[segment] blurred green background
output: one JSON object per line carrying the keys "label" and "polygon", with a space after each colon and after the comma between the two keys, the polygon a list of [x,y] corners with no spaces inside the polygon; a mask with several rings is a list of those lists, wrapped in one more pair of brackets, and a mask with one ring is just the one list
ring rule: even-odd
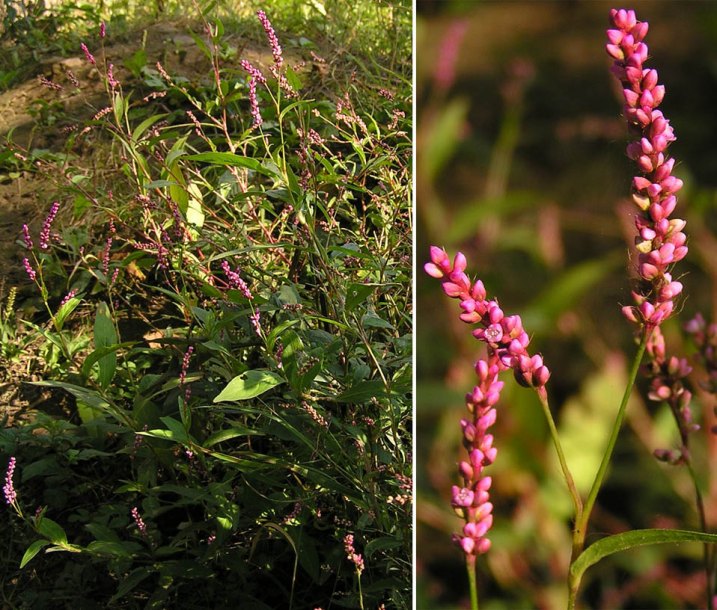
{"label": "blurred green background", "polygon": [[[619,309],[630,302],[633,210],[627,199],[634,165],[625,156],[627,137],[620,94],[604,50],[609,2],[418,2],[417,9],[417,366],[417,608],[468,608],[467,586],[461,553],[449,540],[460,524],[449,506],[450,486],[458,481],[454,467],[462,454],[459,421],[465,414],[463,395],[474,386],[472,365],[481,352],[468,327],[458,320],[458,303],[442,295],[439,282],[421,272],[431,244],[465,252],[470,274],[482,277],[490,296],[498,296],[505,312],[521,314],[534,351],[542,352],[553,373],[548,388],[570,465],[584,494],[592,481],[625,384],[627,367],[635,349],[631,329]],[[695,351],[682,337],[681,325],[698,310],[710,318],[717,308],[717,104],[717,4],[712,2],[634,2],[638,19],[650,22],[648,67],[656,68],[668,91],[661,108],[678,136],[670,151],[677,161],[676,174],[686,182],[674,216],[687,219],[690,254],[673,272],[686,286],[681,313],[664,327],[670,352],[682,356]],[[503,395],[494,432],[499,454],[491,469],[495,519],[492,550],[478,561],[482,610],[564,607],[566,570],[569,562],[571,508],[536,397],[509,381]],[[667,408],[647,401],[644,382],[631,403],[609,475],[593,516],[587,543],[608,534],[643,527],[699,527],[687,472],[654,461],[653,450],[677,446],[677,431]],[[705,584],[699,545],[649,547],[616,555],[592,567],[583,583],[582,600],[585,608],[703,608]],[[714,423],[714,397],[696,389],[705,372],[696,366],[691,378],[696,394],[694,409],[704,428],[693,437],[696,468],[702,473],[710,526],[717,528],[717,446],[706,430]]]}

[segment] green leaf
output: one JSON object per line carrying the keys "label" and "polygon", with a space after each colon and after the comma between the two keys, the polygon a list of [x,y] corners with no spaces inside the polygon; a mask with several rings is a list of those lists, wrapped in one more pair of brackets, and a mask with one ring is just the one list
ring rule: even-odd
{"label": "green leaf", "polygon": [[285,381],[281,376],[266,369],[260,369],[247,371],[232,379],[228,384],[213,401],[214,403],[223,402],[227,402],[251,399],[264,393]]}
{"label": "green leaf", "polygon": [[207,58],[212,62],[213,56],[212,52],[202,38],[190,30],[189,35],[191,36],[195,43]]}
{"label": "green leaf", "polygon": [[142,581],[152,574],[152,570],[146,567],[140,567],[132,571],[120,584],[114,596],[110,599],[110,603],[113,603],[123,597],[137,586]]}
{"label": "green leaf", "polygon": [[55,381],[49,381],[43,381],[31,382],[33,385],[62,388],[72,394],[76,398],[93,408],[105,410],[111,405],[97,392],[93,390],[65,382]]}
{"label": "green leaf", "polygon": [[[111,319],[109,309],[106,303],[100,302],[98,305],[94,328],[94,341],[96,349],[106,348],[118,344],[118,339],[114,324]],[[98,382],[101,388],[105,389],[109,386],[115,373],[117,361],[116,353],[113,351],[98,359],[99,371]]]}
{"label": "green leaf", "polygon": [[131,138],[133,142],[137,142],[144,132],[156,122],[162,118],[166,117],[166,114],[157,114],[149,117],[140,123],[134,130],[132,134]]}
{"label": "green leaf", "polygon": [[120,95],[115,95],[113,104],[113,108],[115,119],[118,125],[122,125],[125,109],[125,103],[124,98]]}
{"label": "green leaf", "polygon": [[261,432],[242,426],[240,427],[236,426],[234,427],[222,430],[216,432],[203,441],[202,446],[207,448],[219,443],[242,436],[262,434]]}
{"label": "green leaf", "polygon": [[577,559],[570,568],[570,582],[579,582],[582,576],[587,569],[605,557],[618,552],[642,546],[658,544],[690,542],[717,543],[717,534],[709,534],[693,531],[665,529],[648,529],[644,530],[635,530],[621,533],[604,538],[590,545]]}
{"label": "green leaf", "polygon": [[373,292],[375,288],[374,286],[363,284],[353,283],[348,285],[346,295],[346,301],[345,306],[347,311],[352,311],[359,305],[365,301]]}
{"label": "green leaf", "polygon": [[299,319],[294,318],[283,322],[271,330],[267,337],[267,348],[269,352],[273,352],[277,340],[282,333],[289,328],[295,325],[301,323]]}
{"label": "green leaf", "polygon": [[460,134],[464,127],[470,103],[464,98],[456,98],[445,105],[442,113],[438,116],[428,137],[425,153],[422,157],[425,161],[428,174],[430,180],[435,179],[454,154],[461,139]]}
{"label": "green leaf", "polygon": [[275,175],[263,167],[261,163],[252,157],[247,157],[228,152],[205,152],[185,157],[190,160],[222,166],[229,166],[242,167],[270,176]]}
{"label": "green leaf", "polygon": [[394,327],[387,321],[374,314],[368,313],[362,317],[361,322],[364,327],[368,327],[388,329],[393,329]]}
{"label": "green leaf", "polygon": [[189,443],[190,439],[186,429],[183,423],[171,417],[166,416],[159,419],[167,426],[167,430],[154,430],[150,431],[155,436],[167,438],[182,443]]}
{"label": "green leaf", "polygon": [[287,80],[290,86],[297,92],[301,90],[303,86],[302,82],[298,75],[291,67],[287,65],[285,70]]}
{"label": "green leaf", "polygon": [[21,569],[34,558],[41,549],[51,544],[50,541],[44,540],[37,540],[30,545],[27,549],[23,556],[19,567]]}
{"label": "green leaf", "polygon": [[57,522],[45,517],[43,517],[37,520],[36,528],[39,533],[49,539],[54,544],[62,545],[67,543],[67,538],[64,530]]}
{"label": "green leaf", "polygon": [[202,208],[202,195],[197,185],[191,183],[188,187],[189,196],[188,205],[186,216],[187,223],[193,227],[200,228],[204,225],[205,215]]}
{"label": "green leaf", "polygon": [[179,160],[184,154],[183,146],[186,144],[186,137],[179,139],[173,146],[170,152],[167,156],[165,164],[167,169],[163,177],[173,181],[168,188],[170,197],[174,202],[182,213],[186,216],[189,202],[189,196],[187,190],[187,184]]}
{"label": "green leaf", "polygon": [[300,565],[309,575],[314,582],[318,583],[321,577],[320,562],[315,540],[308,536],[303,530],[299,530],[298,555]]}
{"label": "green leaf", "polygon": [[108,354],[115,353],[122,348],[135,346],[135,342],[124,342],[103,347],[95,350],[89,354],[83,363],[81,368],[81,372],[84,377],[89,377],[93,365]]}
{"label": "green leaf", "polygon": [[139,78],[141,75],[142,68],[146,67],[147,61],[147,52],[143,49],[139,49],[130,57],[124,60],[124,66],[132,73],[134,77]]}
{"label": "green leaf", "polygon": [[362,381],[354,385],[343,392],[335,398],[336,402],[357,404],[365,402],[372,398],[385,395],[385,388],[382,380],[369,380]]}
{"label": "green leaf", "polygon": [[367,543],[364,548],[364,553],[366,557],[370,559],[375,552],[391,550],[401,547],[403,543],[399,538],[386,536],[372,540]]}
{"label": "green leaf", "polygon": [[54,322],[56,330],[60,331],[62,328],[66,319],[76,308],[83,300],[79,297],[72,297],[60,307],[54,318]]}
{"label": "green leaf", "polygon": [[88,545],[87,550],[98,555],[108,555],[116,557],[123,557],[128,558],[132,556],[132,551],[137,551],[141,549],[140,545],[136,543],[103,540],[101,541],[97,540],[92,542]]}

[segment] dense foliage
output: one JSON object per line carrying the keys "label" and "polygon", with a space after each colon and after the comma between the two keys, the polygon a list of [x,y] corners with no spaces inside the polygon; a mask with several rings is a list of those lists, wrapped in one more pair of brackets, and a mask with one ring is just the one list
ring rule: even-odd
{"label": "dense foliage", "polygon": [[[98,75],[103,97],[86,123],[70,126],[61,112],[57,119],[69,135],[66,146],[42,152],[9,139],[2,163],[9,176],[31,171],[51,177],[57,185],[42,217],[21,232],[17,250],[26,270],[20,289],[5,290],[2,357],[16,382],[28,380],[19,371],[33,370],[36,388],[50,389],[54,409],[38,410],[0,431],[2,463],[15,456],[15,502],[0,519],[6,545],[0,565],[6,607],[141,607],[208,608],[409,607],[411,572],[411,325],[410,60],[399,52],[410,46],[410,9],[404,4],[326,2],[310,20],[295,3],[262,3],[279,36],[262,12],[258,20],[220,20],[221,6],[194,6],[199,19],[184,26],[203,59],[204,72],[184,76],[181,63],[153,62],[143,46],[123,59],[110,56],[113,27],[126,27],[116,14],[85,38],[84,66]],[[331,13],[343,9],[353,18],[355,42],[336,50]],[[66,89],[78,86],[66,72],[49,81]]]}

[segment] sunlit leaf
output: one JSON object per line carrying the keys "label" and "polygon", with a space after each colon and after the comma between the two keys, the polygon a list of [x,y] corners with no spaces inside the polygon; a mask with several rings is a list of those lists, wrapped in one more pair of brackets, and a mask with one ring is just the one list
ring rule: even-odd
{"label": "sunlit leaf", "polygon": [[279,385],[285,381],[280,375],[266,369],[259,369],[246,371],[233,379],[229,383],[214,400],[215,403],[222,402],[226,402],[251,399],[260,395]]}
{"label": "sunlit leaf", "polygon": [[717,543],[717,534],[709,534],[695,531],[664,529],[645,529],[619,533],[599,540],[588,547],[577,559],[570,568],[570,576],[572,581],[579,580],[587,569],[602,559],[612,554],[641,546],[658,544],[692,542]]}

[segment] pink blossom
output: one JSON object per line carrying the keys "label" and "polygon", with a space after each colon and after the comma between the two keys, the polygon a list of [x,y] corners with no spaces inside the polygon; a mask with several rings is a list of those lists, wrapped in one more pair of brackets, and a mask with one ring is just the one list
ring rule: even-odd
{"label": "pink blossom", "polygon": [[478,360],[475,366],[477,384],[466,396],[466,405],[471,418],[460,421],[464,444],[469,459],[460,462],[458,469],[463,484],[452,486],[451,503],[454,510],[465,522],[462,533],[453,535],[454,542],[468,555],[477,555],[487,552],[491,545],[487,535],[493,521],[489,492],[492,480],[484,474],[484,469],[495,461],[498,450],[493,446],[494,438],[487,430],[496,422],[497,412],[495,406],[499,401],[504,383],[498,379],[499,372],[512,368],[517,381],[523,385],[533,387],[543,396],[550,373],[540,355],[530,355],[527,349],[530,342],[519,315],[506,316],[498,302],[487,298],[485,287],[480,280],[472,282],[465,272],[467,265],[466,257],[459,251],[452,260],[443,249],[434,246],[430,247],[430,262],[423,267],[429,275],[442,281],[443,290],[450,297],[459,300],[461,312],[460,319],[467,323],[477,325],[472,335],[487,345],[488,358]]}
{"label": "pink blossom", "polygon": [[348,560],[354,564],[359,576],[365,567],[362,555],[357,553],[354,544],[354,536],[351,534],[347,534],[344,538],[344,547]]}
{"label": "pink blossom", "polygon": [[55,218],[59,210],[60,204],[56,200],[52,205],[44,222],[39,237],[39,245],[40,249],[45,250],[49,249],[49,246],[51,238],[51,228]]}
{"label": "pink blossom", "polygon": [[60,307],[61,307],[67,303],[78,294],[78,290],[73,288],[73,289],[68,292],[65,296],[60,303]]}
{"label": "pink blossom", "polygon": [[112,63],[110,63],[107,69],[107,80],[112,90],[113,90],[119,86],[119,82],[115,79],[113,73],[114,67]]}
{"label": "pink blossom", "polygon": [[3,487],[3,493],[7,504],[15,504],[17,496],[13,481],[13,477],[16,464],[16,459],[13,455],[9,461],[6,472],[5,483]]}
{"label": "pink blossom", "polygon": [[36,277],[36,273],[27,257],[25,257],[22,262],[26,272],[28,276],[31,281],[35,281]]}
{"label": "pink blossom", "polygon": [[131,515],[138,529],[143,536],[147,536],[147,527],[145,523],[140,515],[137,507],[133,507],[131,510]]}
{"label": "pink blossom", "polygon": [[88,62],[93,65],[96,65],[96,61],[94,57],[90,52],[85,44],[86,43],[81,43],[81,48]]}
{"label": "pink blossom", "polygon": [[30,235],[29,229],[27,224],[23,224],[22,229],[23,241],[27,249],[33,249],[33,243],[32,239]]}
{"label": "pink blossom", "polygon": [[283,63],[283,59],[282,50],[273,27],[266,14],[263,10],[258,10],[257,15],[266,34],[270,44],[275,64],[277,68],[280,68]]}
{"label": "pink blossom", "polygon": [[186,378],[189,367],[190,360],[194,350],[194,347],[190,345],[183,356],[179,379],[180,386],[184,385],[186,381]]}
{"label": "pink blossom", "polygon": [[456,68],[460,47],[464,37],[468,30],[468,21],[464,19],[455,19],[448,27],[440,43],[438,51],[433,75],[434,81],[438,89],[445,91],[449,90],[455,81]]}
{"label": "pink blossom", "polygon": [[658,71],[642,66],[649,56],[648,47],[643,41],[649,29],[647,22],[638,22],[634,10],[613,10],[610,14],[612,28],[607,31],[607,53],[615,60],[611,70],[623,87],[624,113],[630,132],[636,134],[636,139],[627,145],[627,156],[635,162],[640,173],[632,181],[633,200],[638,209],[636,224],[637,270],[642,281],[639,289],[633,293],[635,305],[622,308],[624,315],[640,327],[653,328],[660,325],[674,311],[674,301],[683,288],[679,282],[673,282],[669,270],[673,264],[683,259],[687,255],[686,237],[682,230],[686,224],[684,220],[669,218],[678,203],[675,195],[683,186],[683,181],[671,174],[676,161],[665,154],[669,144],[675,140],[673,129],[658,107],[664,98],[665,87],[658,84]]}

